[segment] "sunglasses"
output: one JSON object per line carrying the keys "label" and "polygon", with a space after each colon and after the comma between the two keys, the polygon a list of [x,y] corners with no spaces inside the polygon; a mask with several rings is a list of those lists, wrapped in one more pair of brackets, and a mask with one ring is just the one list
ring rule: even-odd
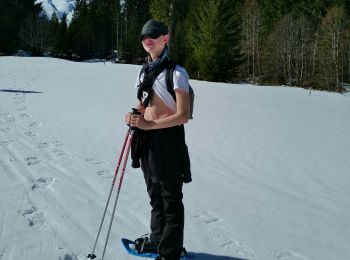
{"label": "sunglasses", "polygon": [[147,36],[152,38],[153,39],[158,39],[156,38],[160,37],[161,34],[158,32],[153,32],[155,33],[150,33],[142,36],[141,39],[141,41],[144,40],[145,37]]}

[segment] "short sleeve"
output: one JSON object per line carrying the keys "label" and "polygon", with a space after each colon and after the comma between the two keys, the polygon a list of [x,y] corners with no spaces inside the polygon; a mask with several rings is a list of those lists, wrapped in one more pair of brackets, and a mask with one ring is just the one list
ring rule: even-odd
{"label": "short sleeve", "polygon": [[174,86],[174,90],[179,89],[181,89],[187,92],[188,94],[189,90],[189,77],[187,71],[182,67],[178,65],[177,65],[174,71],[173,78]]}

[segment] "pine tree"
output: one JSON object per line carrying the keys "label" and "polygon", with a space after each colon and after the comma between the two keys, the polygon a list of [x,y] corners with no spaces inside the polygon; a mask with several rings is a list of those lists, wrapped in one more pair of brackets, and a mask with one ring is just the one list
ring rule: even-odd
{"label": "pine tree", "polygon": [[111,36],[111,49],[119,51],[120,41],[120,35],[121,31],[120,30],[121,26],[120,13],[121,12],[120,1],[118,0],[112,0],[110,6],[110,24],[111,28],[110,32]]}
{"label": "pine tree", "polygon": [[21,29],[25,24],[24,17],[31,15],[37,18],[42,10],[41,3],[37,4],[35,0],[25,0],[19,1],[5,0],[1,0],[0,3],[0,51],[9,54],[13,54],[17,49],[25,47],[20,38]]}
{"label": "pine tree", "polygon": [[200,1],[193,8],[197,8],[197,12],[194,16],[193,22],[189,32],[188,36],[193,52],[193,58],[196,64],[198,74],[198,78],[211,81],[230,81],[236,76],[238,67],[240,63],[240,22],[238,19],[238,7],[230,1],[210,0],[204,2]]}
{"label": "pine tree", "polygon": [[0,52],[9,53],[14,50],[13,49],[13,44],[14,46],[16,39],[15,41],[14,29],[18,28],[19,25],[16,23],[15,25],[14,13],[16,9],[16,3],[10,0],[3,0],[1,1],[0,2],[0,40],[1,38],[0,45]]}
{"label": "pine tree", "polygon": [[350,1],[348,0],[343,0],[343,2],[344,10],[347,16],[350,17]]}
{"label": "pine tree", "polygon": [[126,59],[127,63],[142,63],[145,55],[139,40],[139,36],[143,25],[149,18],[149,0],[125,0],[122,9],[124,21],[124,47]]}
{"label": "pine tree", "polygon": [[185,35],[187,34],[186,18],[189,12],[190,0],[152,0],[150,4],[150,14],[152,19],[156,19],[164,22],[169,28],[170,41],[169,42],[169,49],[172,59],[176,60],[179,64],[184,63],[187,55],[188,46]]}
{"label": "pine tree", "polygon": [[68,41],[67,44],[69,48],[73,50],[73,52],[78,54],[82,58],[87,58],[91,56],[93,52],[93,40],[92,35],[91,20],[89,14],[89,10],[88,5],[86,0],[76,0],[74,14],[71,22],[69,27],[67,31],[67,37]]}
{"label": "pine tree", "polygon": [[96,0],[96,4],[97,8],[96,13],[96,19],[97,23],[95,28],[96,30],[96,36],[98,40],[97,44],[98,52],[100,57],[106,57],[111,54],[113,47],[114,36],[113,34],[114,28],[113,28],[115,20],[116,12],[119,12],[119,5],[116,0]]}
{"label": "pine tree", "polygon": [[164,22],[165,24],[170,25],[171,23],[171,16],[170,18],[171,12],[171,4],[172,0],[152,0],[150,3],[150,14],[153,19],[156,19]]}
{"label": "pine tree", "polygon": [[63,15],[62,19],[61,17],[61,23],[60,21],[59,26],[57,34],[57,40],[56,44],[57,52],[61,54],[66,54],[67,46],[67,42],[66,44],[67,38],[67,22],[66,15]]}
{"label": "pine tree", "polygon": [[[171,32],[171,56],[181,64],[183,64],[189,55],[189,50],[187,38],[186,36],[188,31],[189,26],[187,24],[188,18],[191,14],[190,5],[190,0],[172,0],[172,6],[173,14],[171,24],[172,27]],[[192,10],[195,12],[197,10]]]}
{"label": "pine tree", "polygon": [[274,27],[277,23],[283,16],[286,13],[290,10],[285,4],[286,2],[282,0],[261,0],[260,3],[262,14],[263,33],[266,35],[273,30]]}
{"label": "pine tree", "polygon": [[51,51],[52,52],[51,55],[54,55],[56,52],[56,44],[58,41],[59,22],[58,18],[55,12],[53,14],[50,21],[49,22],[49,43]]}

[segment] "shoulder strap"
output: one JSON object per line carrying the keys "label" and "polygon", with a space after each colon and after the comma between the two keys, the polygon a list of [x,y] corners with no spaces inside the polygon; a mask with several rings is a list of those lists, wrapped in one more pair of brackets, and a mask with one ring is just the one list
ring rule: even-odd
{"label": "shoulder strap", "polygon": [[176,96],[174,88],[173,75],[174,71],[176,67],[176,62],[172,60],[169,60],[167,64],[166,73],[166,83],[168,92],[170,93],[175,101],[176,103]]}
{"label": "shoulder strap", "polygon": [[138,80],[139,78],[139,83],[140,81],[141,75],[144,73],[147,66],[147,64],[144,64],[141,69],[139,73]]}

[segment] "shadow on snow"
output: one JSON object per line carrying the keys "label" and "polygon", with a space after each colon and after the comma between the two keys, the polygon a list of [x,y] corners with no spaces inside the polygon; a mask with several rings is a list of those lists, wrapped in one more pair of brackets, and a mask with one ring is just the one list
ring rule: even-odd
{"label": "shadow on snow", "polygon": [[59,260],[78,260],[77,256],[73,254],[69,255],[71,254],[67,254],[62,258],[63,257],[59,257]]}
{"label": "shadow on snow", "polygon": [[[249,260],[247,259],[239,258],[235,257],[225,256],[214,255],[205,253],[199,253],[189,252],[188,255],[187,259],[191,260],[191,259],[195,260],[199,259],[197,260]],[[63,258],[61,257],[60,256],[59,260],[78,260],[77,256],[73,254],[66,254]],[[137,257],[135,257],[141,259],[143,258]]]}
{"label": "shadow on snow", "polygon": [[0,92],[4,92],[15,93],[22,93],[26,94],[29,93],[42,93],[44,92],[30,91],[21,90],[5,89],[0,89]]}
{"label": "shadow on snow", "polygon": [[225,256],[214,255],[205,253],[201,253],[189,252],[187,258],[190,260],[194,260],[198,259],[203,260],[249,260],[247,259],[239,258],[235,257]]}

